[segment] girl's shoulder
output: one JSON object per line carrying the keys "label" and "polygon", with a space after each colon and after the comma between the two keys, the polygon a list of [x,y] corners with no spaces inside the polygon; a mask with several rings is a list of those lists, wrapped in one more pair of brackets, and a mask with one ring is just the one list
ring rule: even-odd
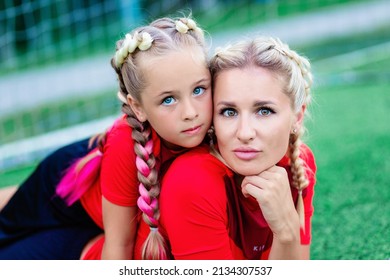
{"label": "girl's shoulder", "polygon": [[223,163],[210,154],[208,146],[199,146],[190,150],[176,158],[172,163],[163,177],[160,200],[161,204],[170,205],[166,208],[179,204],[181,209],[190,207],[192,209],[207,209],[212,204],[212,208],[225,209],[226,203],[226,196],[225,181],[229,171]]}
{"label": "girl's shoulder", "polygon": [[[117,146],[118,148],[122,148],[128,151],[132,154],[134,153],[134,139],[132,138],[132,134],[133,128],[129,124],[126,119],[126,115],[122,115],[122,116],[116,119],[113,124],[109,129],[107,133],[107,137],[106,142],[107,146]],[[156,157],[160,152],[160,139],[156,133],[152,128],[153,149],[153,153]]]}
{"label": "girl's shoulder", "polygon": [[180,184],[186,182],[187,186],[190,184],[198,184],[207,185],[211,183],[219,184],[223,183],[225,175],[231,176],[231,171],[220,161],[210,153],[209,145],[201,145],[186,152],[175,159],[164,176],[164,181],[170,184]]}
{"label": "girl's shoulder", "polygon": [[173,168],[181,170],[187,173],[189,172],[198,173],[196,174],[205,173],[217,174],[219,175],[222,173],[229,173],[230,171],[220,160],[210,153],[210,148],[207,144],[203,144],[190,150],[179,156],[174,160],[173,164]]}

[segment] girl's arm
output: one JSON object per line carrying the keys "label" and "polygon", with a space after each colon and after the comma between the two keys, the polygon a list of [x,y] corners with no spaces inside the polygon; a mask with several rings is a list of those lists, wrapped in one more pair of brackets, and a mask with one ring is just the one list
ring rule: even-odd
{"label": "girl's arm", "polygon": [[100,182],[102,190],[102,212],[105,237],[102,253],[102,259],[132,259],[134,243],[137,227],[137,221],[136,217],[138,209],[136,203],[138,196],[138,187],[137,170],[135,164],[134,144],[131,140],[131,129],[125,120],[116,124],[109,134],[105,145],[104,150],[100,174]]}
{"label": "girl's arm", "polygon": [[103,221],[105,232],[105,240],[102,253],[102,259],[133,259],[133,252],[137,227],[136,215],[138,210],[137,207],[129,207],[119,206],[110,202],[103,197]]}

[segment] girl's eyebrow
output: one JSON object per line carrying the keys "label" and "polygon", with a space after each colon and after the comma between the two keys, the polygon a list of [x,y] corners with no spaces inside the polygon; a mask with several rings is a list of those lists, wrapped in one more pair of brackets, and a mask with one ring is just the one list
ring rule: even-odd
{"label": "girl's eyebrow", "polygon": [[170,95],[174,95],[172,94],[176,91],[162,91],[164,92],[160,92],[157,97],[160,97]]}
{"label": "girl's eyebrow", "polygon": [[206,77],[204,78],[203,78],[193,83],[194,86],[199,84],[207,82],[208,83],[209,83],[211,79]]}

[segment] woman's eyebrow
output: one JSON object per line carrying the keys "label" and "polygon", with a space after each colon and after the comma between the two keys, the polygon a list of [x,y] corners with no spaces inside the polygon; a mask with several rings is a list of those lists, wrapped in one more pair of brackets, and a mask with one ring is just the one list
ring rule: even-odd
{"label": "woman's eyebrow", "polygon": [[258,101],[254,103],[254,107],[258,107],[268,105],[275,105],[275,103],[271,101]]}
{"label": "woman's eyebrow", "polygon": [[231,107],[235,107],[235,103],[233,102],[223,101],[218,102],[216,105],[219,106],[224,105],[222,106]]}

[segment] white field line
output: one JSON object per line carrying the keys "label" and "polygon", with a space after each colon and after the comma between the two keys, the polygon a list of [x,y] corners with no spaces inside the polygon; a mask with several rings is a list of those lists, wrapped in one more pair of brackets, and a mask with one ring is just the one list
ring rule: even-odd
{"label": "white field line", "polygon": [[63,129],[58,130],[41,135],[17,141],[0,146],[0,171],[6,169],[23,164],[42,158],[49,153],[60,147],[78,140],[89,137],[96,133],[102,132],[112,124],[115,118],[116,117],[108,117],[101,119]]}
{"label": "white field line", "polygon": [[390,41],[378,45],[372,46],[366,48],[360,49],[347,53],[338,55],[320,60],[313,62],[313,66],[319,71],[327,69],[336,70],[346,70],[357,67],[365,65],[370,63],[377,62],[390,57]]}

